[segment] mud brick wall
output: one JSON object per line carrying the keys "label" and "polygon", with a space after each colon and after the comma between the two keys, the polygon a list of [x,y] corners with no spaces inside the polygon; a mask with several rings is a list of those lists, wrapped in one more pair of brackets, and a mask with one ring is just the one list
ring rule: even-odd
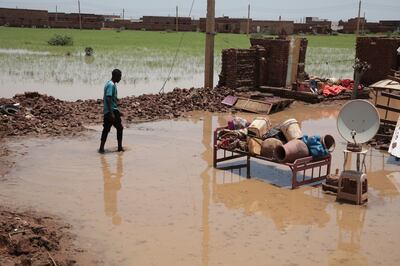
{"label": "mud brick wall", "polygon": [[356,51],[356,57],[362,61],[366,61],[371,65],[371,69],[366,72],[361,79],[361,83],[365,85],[370,85],[378,81],[386,78],[389,73],[390,75],[390,69],[396,69],[400,66],[398,66],[397,58],[397,54],[396,50],[400,47],[400,38],[390,38],[368,37],[361,37],[357,38]]}
{"label": "mud brick wall", "polygon": [[267,83],[262,85],[277,87],[285,87],[286,83],[288,63],[290,40],[272,39],[251,39],[251,46],[259,45],[265,48],[266,52],[266,74],[268,78]]}
{"label": "mud brick wall", "polygon": [[227,49],[222,51],[222,67],[219,84],[221,86],[226,86],[230,88],[236,88],[245,86],[254,87],[256,84],[256,49]]}

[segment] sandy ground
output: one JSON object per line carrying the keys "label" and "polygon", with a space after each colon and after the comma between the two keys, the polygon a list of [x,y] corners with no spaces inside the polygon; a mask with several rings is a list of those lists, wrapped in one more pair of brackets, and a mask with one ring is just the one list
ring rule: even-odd
{"label": "sandy ground", "polygon": [[[367,158],[367,168],[370,187],[368,205],[360,206],[337,203],[333,195],[323,193],[320,187],[307,186],[294,190],[287,189],[291,180],[287,169],[259,161],[252,161],[252,180],[245,179],[246,169],[227,171],[212,168],[212,130],[225,124],[230,114],[193,113],[190,118],[133,125],[125,130],[124,141],[127,150],[124,154],[115,152],[114,130],[109,137],[106,155],[96,154],[101,127],[95,127],[84,136],[71,138],[15,139],[7,142],[8,150],[15,152],[10,157],[16,164],[4,175],[0,189],[0,199],[3,203],[52,214],[71,226],[70,233],[77,236],[73,244],[86,252],[76,258],[77,264],[130,265],[296,265],[396,265],[400,257],[396,249],[400,244],[400,231],[397,226],[400,216],[400,166],[385,153],[372,149]],[[341,103],[332,103],[326,106],[295,103],[289,110],[270,116],[274,125],[293,116],[300,122],[305,134],[331,134],[337,139],[337,147],[333,155],[332,171],[342,168],[344,143],[336,130],[336,118]],[[242,114],[249,119],[255,115]]]}

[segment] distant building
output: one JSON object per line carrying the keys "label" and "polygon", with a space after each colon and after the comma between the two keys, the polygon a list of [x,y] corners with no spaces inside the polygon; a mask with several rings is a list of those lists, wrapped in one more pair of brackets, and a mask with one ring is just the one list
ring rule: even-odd
{"label": "distant building", "polygon": [[[360,32],[371,33],[376,33],[391,32],[400,30],[400,21],[396,21],[392,20],[392,21],[367,22],[367,20],[363,17],[360,18],[359,30]],[[357,28],[357,24],[358,18],[352,18],[347,21],[348,22],[340,21],[339,20],[339,25],[343,27],[341,31],[339,32],[346,33],[355,33]]]}
{"label": "distant building", "polygon": [[317,17],[306,17],[306,19],[305,23],[294,23],[294,33],[298,34],[301,33],[324,34],[332,33],[331,32],[332,22],[328,20],[324,19],[320,19]]}
{"label": "distant building", "polygon": [[192,25],[192,19],[189,17],[178,17],[178,18],[170,16],[143,16],[141,19],[141,25],[142,29],[144,29],[152,31],[175,31],[176,29],[176,25],[178,22],[178,30],[181,31],[194,31],[196,30],[196,26]]}
{"label": "distant building", "polygon": [[277,35],[282,34],[286,34],[290,35],[293,34],[294,30],[294,22],[292,21],[284,21],[258,20],[253,20],[251,23],[251,28],[250,32],[253,33],[260,33],[260,32]]}
{"label": "distant building", "polygon": [[[215,18],[215,31],[218,33],[246,33],[247,31],[247,25],[248,19],[236,18],[230,18],[229,16],[225,16],[223,17],[219,17]],[[206,18],[200,18],[199,25],[200,31],[202,32],[206,32]]]}
{"label": "distant building", "polygon": [[8,26],[17,27],[47,27],[49,24],[48,11],[42,10],[18,9],[0,8],[0,26],[4,26],[4,25]]}
{"label": "distant building", "polygon": [[53,28],[74,28],[79,29],[81,24],[83,29],[101,29],[102,25],[105,20],[104,16],[101,15],[82,13],[79,16],[79,13],[71,13],[49,12],[48,15],[49,22],[49,26]]}

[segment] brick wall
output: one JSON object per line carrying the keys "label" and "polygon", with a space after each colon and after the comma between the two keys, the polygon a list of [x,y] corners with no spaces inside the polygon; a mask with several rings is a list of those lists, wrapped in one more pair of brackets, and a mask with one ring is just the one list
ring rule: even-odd
{"label": "brick wall", "polygon": [[266,66],[267,84],[261,84],[264,85],[276,87],[285,87],[286,83],[288,63],[290,40],[272,39],[251,39],[251,45],[253,46],[258,45],[264,47],[266,51]]}
{"label": "brick wall", "polygon": [[390,69],[396,69],[400,66],[398,66],[397,55],[397,50],[400,46],[400,38],[390,38],[367,37],[361,37],[357,38],[356,51],[356,57],[363,61],[367,62],[371,65],[371,69],[366,72],[361,80],[364,85],[369,85],[380,80],[385,79],[390,72]]}
{"label": "brick wall", "polygon": [[256,84],[256,49],[227,49],[222,51],[222,67],[220,77],[219,86],[226,86],[232,88],[236,88],[244,86],[254,87]]}

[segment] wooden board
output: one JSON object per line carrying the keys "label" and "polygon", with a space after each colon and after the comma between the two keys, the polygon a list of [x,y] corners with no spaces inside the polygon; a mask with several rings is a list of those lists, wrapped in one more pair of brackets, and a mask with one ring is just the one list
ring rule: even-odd
{"label": "wooden board", "polygon": [[243,98],[239,97],[234,107],[237,109],[250,112],[262,114],[269,114],[272,106],[272,104],[267,102],[259,101],[246,98]]}

